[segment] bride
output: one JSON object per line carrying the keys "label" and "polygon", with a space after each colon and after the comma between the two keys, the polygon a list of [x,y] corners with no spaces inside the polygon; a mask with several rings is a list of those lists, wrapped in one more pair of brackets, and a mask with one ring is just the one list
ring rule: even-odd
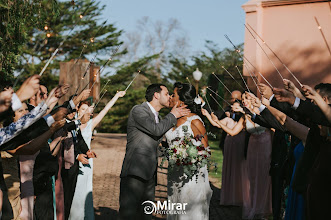
{"label": "bride", "polygon": [[[174,168],[168,170],[168,200],[172,203],[180,203],[182,204],[187,203],[184,212],[179,214],[168,212],[167,217],[168,220],[190,220],[194,219],[205,220],[209,220],[209,205],[212,193],[209,183],[207,166],[202,166],[193,176],[189,177],[184,170],[182,165],[178,166],[174,165]],[[199,115],[201,115],[201,107],[199,98],[196,98],[196,90],[191,84],[176,82],[174,86],[174,94],[170,102],[171,107],[177,103],[179,105],[186,105],[191,110],[190,114],[177,120],[177,125],[166,133],[167,142],[170,148],[171,149],[178,138],[182,138],[188,134],[195,137],[198,135],[202,136],[201,142],[206,149],[208,146],[208,140],[205,127],[203,122]]]}

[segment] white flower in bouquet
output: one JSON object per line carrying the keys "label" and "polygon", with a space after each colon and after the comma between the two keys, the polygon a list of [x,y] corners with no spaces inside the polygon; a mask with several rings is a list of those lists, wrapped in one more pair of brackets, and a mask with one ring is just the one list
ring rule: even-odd
{"label": "white flower in bouquet", "polygon": [[194,139],[191,140],[194,145],[197,146],[201,146],[202,144],[202,142],[200,141],[198,141]]}

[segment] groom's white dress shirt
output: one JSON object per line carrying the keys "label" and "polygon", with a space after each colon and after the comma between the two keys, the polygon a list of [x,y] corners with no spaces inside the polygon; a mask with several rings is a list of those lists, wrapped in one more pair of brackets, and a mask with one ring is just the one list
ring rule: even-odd
{"label": "groom's white dress shirt", "polygon": [[159,119],[158,116],[159,114],[149,102],[147,102],[148,105],[155,116],[155,119],[156,123],[159,123]]}

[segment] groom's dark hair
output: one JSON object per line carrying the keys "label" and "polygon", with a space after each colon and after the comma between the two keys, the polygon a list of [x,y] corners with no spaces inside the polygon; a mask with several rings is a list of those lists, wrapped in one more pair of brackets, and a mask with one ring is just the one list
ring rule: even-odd
{"label": "groom's dark hair", "polygon": [[148,102],[150,102],[154,99],[153,98],[155,92],[160,93],[162,91],[161,86],[167,87],[163,84],[152,84],[150,85],[149,85],[146,91],[145,97]]}

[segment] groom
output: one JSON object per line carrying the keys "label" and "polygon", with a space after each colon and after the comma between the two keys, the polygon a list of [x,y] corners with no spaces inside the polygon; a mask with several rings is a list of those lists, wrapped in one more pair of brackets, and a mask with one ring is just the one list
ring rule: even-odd
{"label": "groom", "polygon": [[127,127],[127,139],[126,154],[123,163],[121,175],[120,192],[120,220],[133,219],[152,219],[152,215],[144,215],[142,203],[147,200],[154,201],[155,197],[155,189],[157,166],[158,159],[157,152],[157,148],[161,141],[164,134],[177,123],[177,119],[190,113],[190,111],[183,106],[178,108],[174,106],[170,113],[166,115],[164,119],[160,120],[158,113],[163,107],[169,107],[170,101],[170,96],[168,90],[165,85],[159,84],[153,84],[147,87],[145,98],[148,101],[133,107],[129,115]]}

